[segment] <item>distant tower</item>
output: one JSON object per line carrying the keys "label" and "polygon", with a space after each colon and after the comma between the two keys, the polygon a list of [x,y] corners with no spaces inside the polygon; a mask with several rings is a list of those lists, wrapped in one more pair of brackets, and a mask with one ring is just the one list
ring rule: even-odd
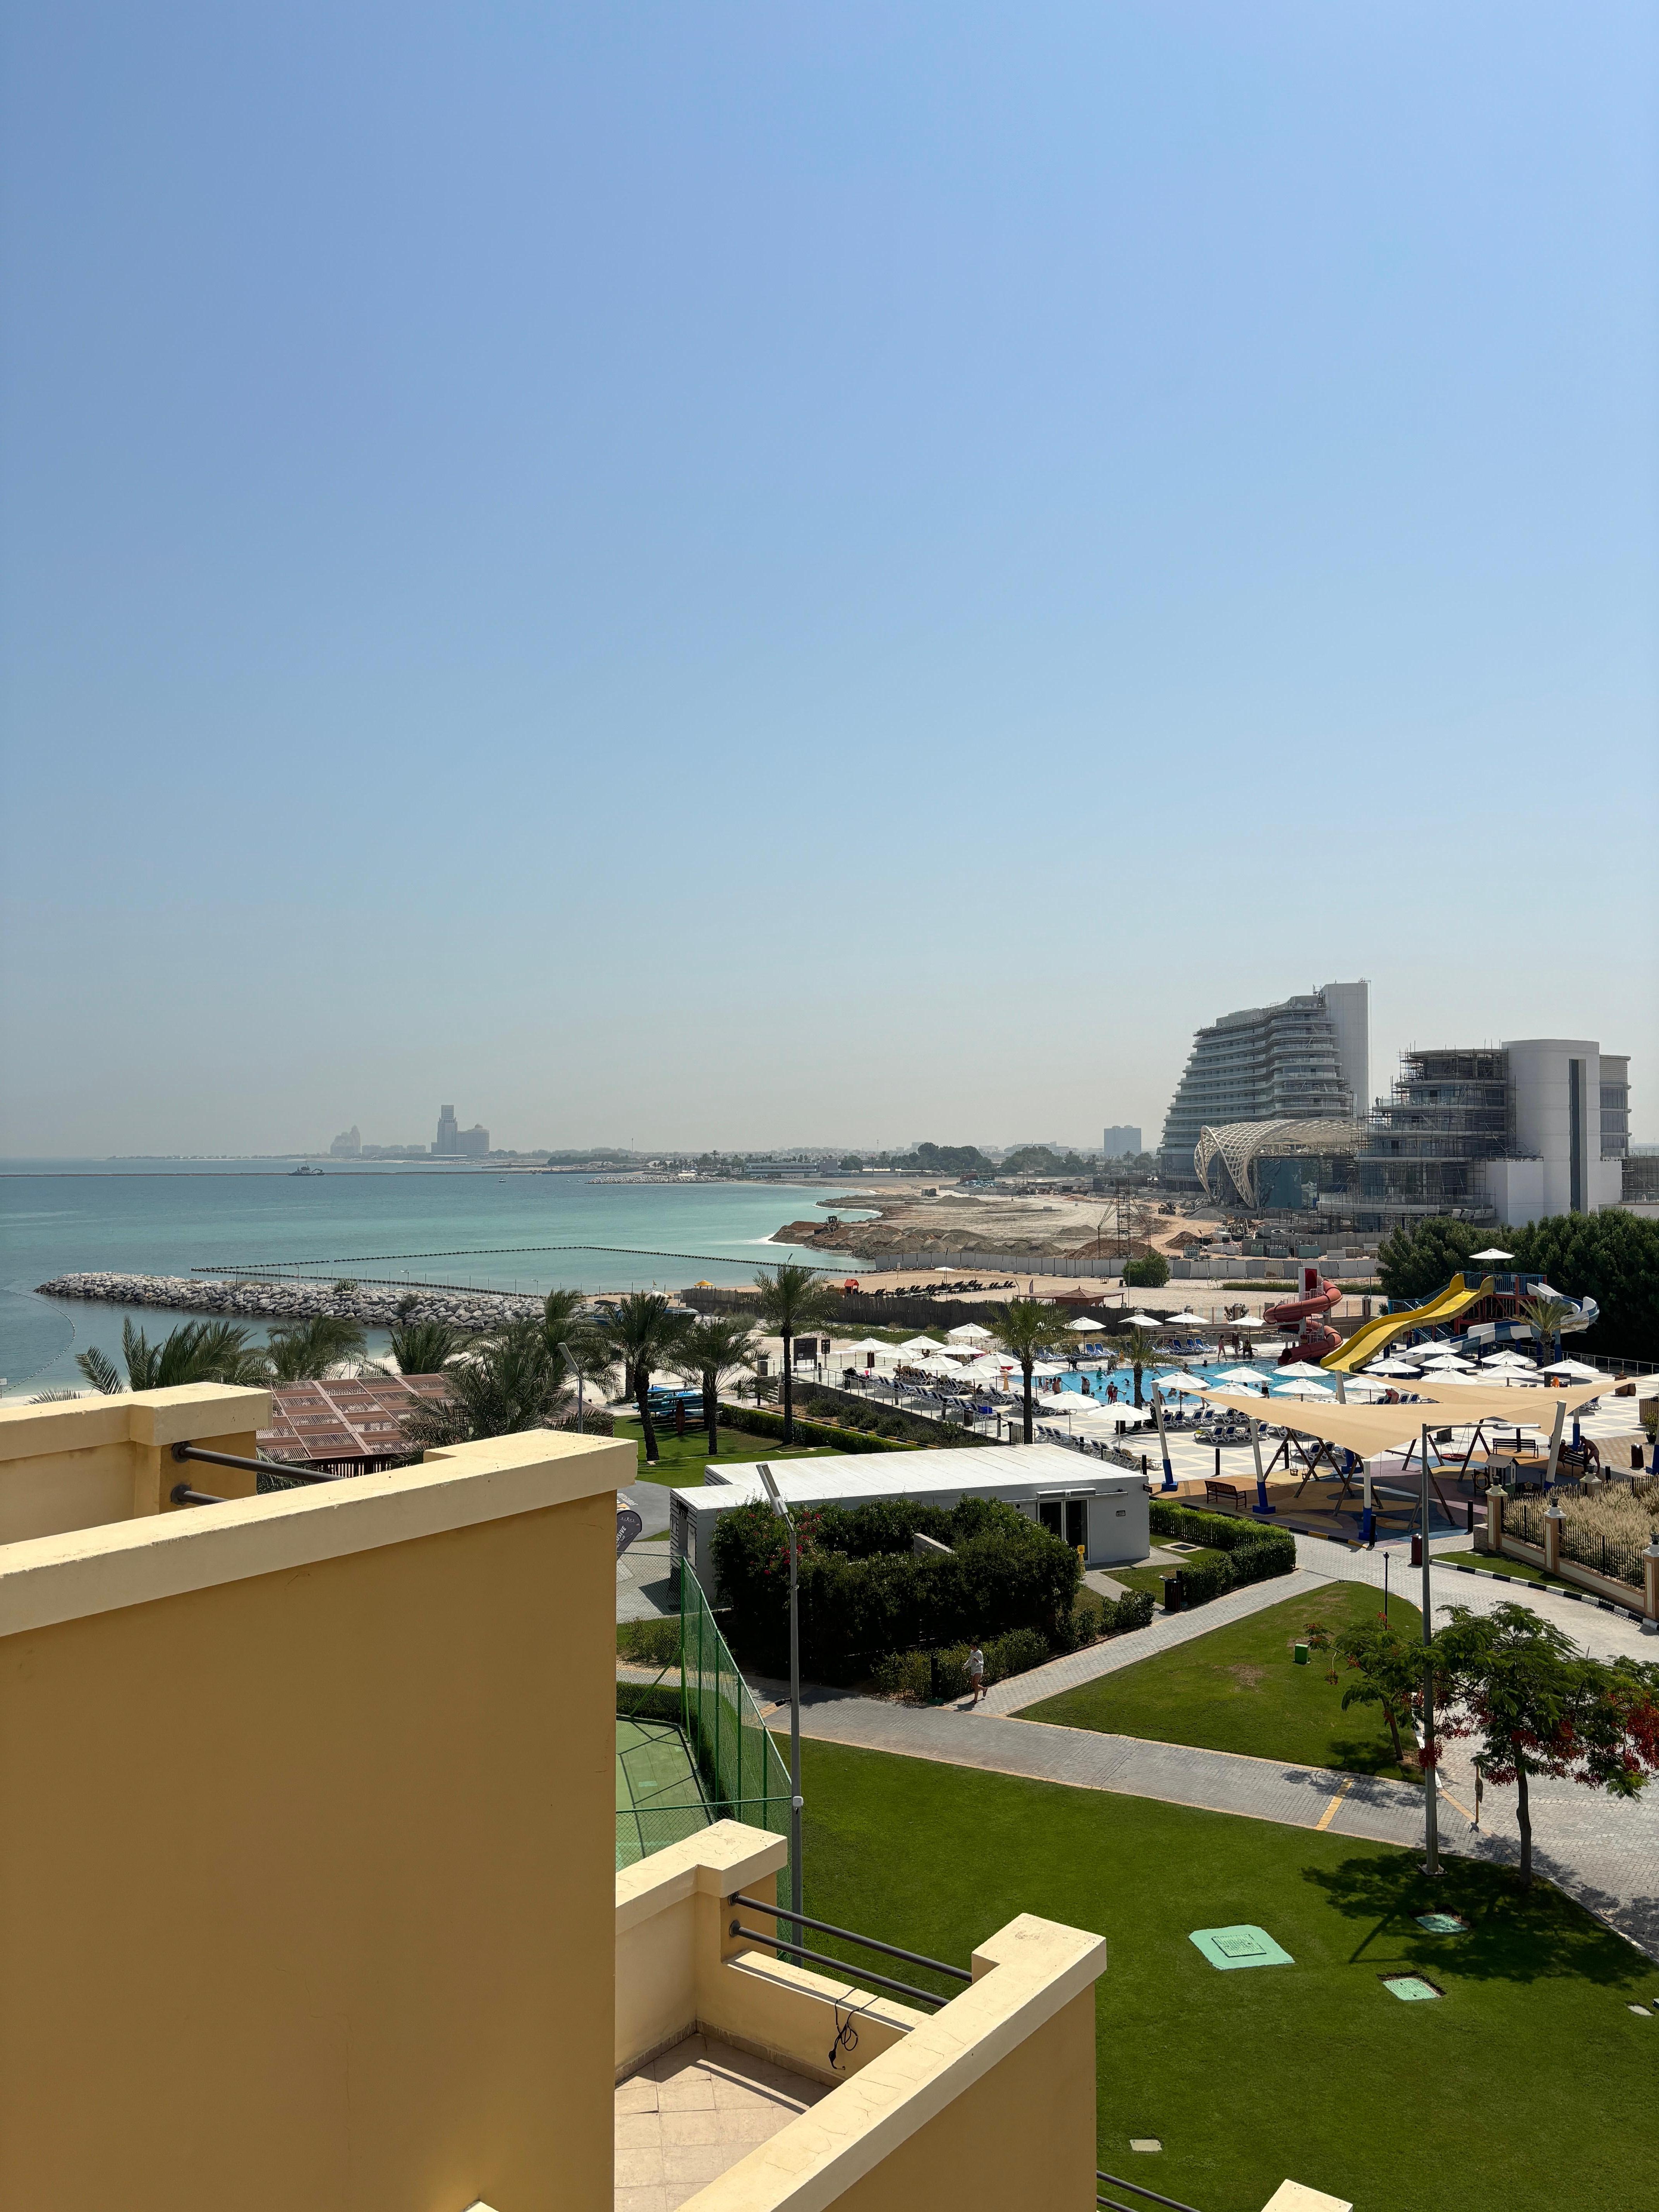
{"label": "distant tower", "polygon": [[457,1156],[460,1151],[459,1127],[453,1104],[444,1104],[441,1106],[436,1138],[432,1148],[433,1154],[441,1156]]}

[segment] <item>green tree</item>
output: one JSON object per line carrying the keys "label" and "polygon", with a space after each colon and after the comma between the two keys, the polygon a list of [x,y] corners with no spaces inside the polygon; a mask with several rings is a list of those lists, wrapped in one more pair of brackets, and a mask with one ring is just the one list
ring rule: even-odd
{"label": "green tree", "polygon": [[1448,1283],[1452,1276],[1469,1270],[1472,1254],[1492,1243],[1492,1230],[1447,1217],[1434,1217],[1409,1228],[1404,1224],[1383,1238],[1378,1249],[1376,1273],[1389,1299],[1413,1304],[1422,1303]]}
{"label": "green tree", "polygon": [[1584,1339],[1586,1347],[1609,1357],[1651,1358],[1659,1339],[1659,1224],[1615,1207],[1595,1213],[1551,1216],[1521,1227],[1499,1231],[1440,1217],[1397,1231],[1383,1240],[1378,1253],[1378,1275],[1390,1299],[1419,1304],[1458,1273],[1480,1273],[1471,1255],[1497,1240],[1511,1251],[1516,1271],[1543,1277],[1553,1291],[1575,1301],[1593,1297],[1600,1309],[1599,1320]]}
{"label": "green tree", "polygon": [[1143,1376],[1147,1367],[1158,1364],[1160,1354],[1158,1340],[1153,1333],[1137,1325],[1125,1331],[1113,1341],[1113,1351],[1118,1359],[1131,1368],[1133,1380],[1133,1405],[1138,1409],[1143,1407]]}
{"label": "green tree", "polygon": [[562,1403],[562,1382],[550,1358],[539,1316],[521,1319],[482,1340],[445,1369],[446,1395],[442,1400],[420,1401],[402,1417],[404,1434],[411,1443],[428,1448],[451,1445],[545,1427]]}
{"label": "green tree", "polygon": [[1525,1607],[1506,1601],[1483,1616],[1455,1604],[1436,1645],[1454,1700],[1448,1735],[1476,1736],[1488,1780],[1516,1784],[1522,1886],[1533,1880],[1532,1828],[1528,1784],[1532,1776],[1564,1777],[1626,1798],[1638,1795],[1659,1765],[1659,1668],[1626,1661],[1610,1666],[1583,1657],[1565,1633]]}
{"label": "green tree", "polygon": [[1127,1287],[1163,1288],[1170,1280],[1170,1264],[1164,1255],[1153,1251],[1140,1256],[1126,1259],[1122,1269],[1122,1281]]}
{"label": "green tree", "polygon": [[417,1321],[410,1318],[395,1322],[390,1331],[390,1350],[398,1371],[404,1375],[439,1373],[471,1340],[466,1334],[437,1320]]}
{"label": "green tree", "polygon": [[1425,1644],[1402,1637],[1393,1626],[1379,1618],[1347,1630],[1336,1640],[1335,1655],[1358,1678],[1345,1687],[1340,1705],[1345,1711],[1355,1705],[1379,1705],[1388,1727],[1396,1764],[1403,1766],[1405,1759],[1401,1732],[1401,1723],[1408,1723],[1421,1694],[1426,1662]]}
{"label": "green tree", "polygon": [[272,1329],[266,1349],[266,1376],[270,1382],[281,1383],[322,1380],[331,1367],[359,1358],[365,1347],[362,1324],[349,1317],[324,1315],[293,1321]]}
{"label": "green tree", "polygon": [[794,1336],[830,1322],[833,1296],[810,1267],[785,1262],[770,1270],[763,1269],[755,1277],[758,1316],[763,1327],[782,1340],[781,1393],[784,1428],[781,1440],[787,1444],[793,1443],[793,1347]]}
{"label": "green tree", "polygon": [[709,1455],[711,1458],[719,1453],[719,1389],[726,1375],[753,1364],[757,1340],[751,1323],[742,1316],[719,1313],[698,1318],[686,1331],[676,1361],[676,1370],[688,1380],[696,1379],[702,1390]]}
{"label": "green tree", "polygon": [[635,1291],[618,1300],[602,1318],[601,1326],[614,1361],[623,1369],[626,1389],[634,1397],[641,1423],[647,1465],[656,1464],[659,1455],[649,1407],[651,1380],[655,1369],[674,1367],[689,1321],[659,1293]]}
{"label": "green tree", "polygon": [[249,1346],[247,1328],[223,1321],[201,1321],[178,1325],[159,1343],[153,1345],[128,1316],[123,1322],[122,1345],[125,1378],[107,1355],[96,1346],[76,1355],[76,1364],[83,1376],[102,1394],[155,1389],[204,1382],[257,1386],[266,1378],[264,1355]]}
{"label": "green tree", "polygon": [[1517,1264],[1527,1272],[1542,1276],[1553,1290],[1577,1302],[1592,1297],[1600,1307],[1600,1319],[1583,1338],[1584,1347],[1608,1357],[1655,1358],[1659,1340],[1659,1223],[1617,1208],[1590,1214],[1566,1214],[1545,1218],[1512,1232],[1505,1231],[1499,1241],[1514,1247]]}
{"label": "green tree", "polygon": [[1571,1316],[1572,1309],[1565,1300],[1555,1297],[1535,1295],[1522,1301],[1519,1310],[1537,1331],[1547,1363],[1560,1358],[1560,1341],[1563,1327]]}
{"label": "green tree", "polygon": [[1013,1299],[992,1309],[989,1317],[995,1342],[1020,1365],[1023,1382],[1023,1437],[1027,1444],[1033,1439],[1033,1368],[1037,1359],[1046,1353],[1067,1350],[1070,1334],[1063,1312],[1047,1301],[1027,1297]]}

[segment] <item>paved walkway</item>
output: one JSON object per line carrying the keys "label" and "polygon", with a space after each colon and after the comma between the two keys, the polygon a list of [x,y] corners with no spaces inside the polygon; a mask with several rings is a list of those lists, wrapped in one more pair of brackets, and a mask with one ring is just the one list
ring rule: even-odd
{"label": "paved walkway", "polygon": [[1022,1711],[1048,1698],[1101,1677],[1277,1604],[1310,1596],[1329,1583],[1329,1575],[1300,1570],[1294,1573],[1231,1592],[1191,1611],[1172,1614],[1157,1613],[1147,1627],[1094,1644],[994,1686],[987,1693],[981,1710],[988,1714],[1006,1715]]}
{"label": "paved walkway", "polygon": [[[1424,1832],[1423,1796],[1415,1785],[1200,1748],[1065,1728],[958,1707],[915,1708],[816,1687],[803,1694],[802,1733],[810,1738],[1061,1784],[1127,1795],[1409,1848],[1420,1847]],[[1532,1791],[1536,1869],[1659,1960],[1659,1798],[1623,1802],[1563,1783],[1538,1782]],[[1512,1790],[1487,1789],[1480,1830],[1473,1826],[1473,1784],[1466,1758],[1453,1757],[1441,1799],[1440,1838],[1446,1852],[1512,1864],[1519,1858]],[[769,1717],[769,1726],[787,1728],[787,1705]],[[756,1694],[775,1693],[781,1685],[757,1682]]]}

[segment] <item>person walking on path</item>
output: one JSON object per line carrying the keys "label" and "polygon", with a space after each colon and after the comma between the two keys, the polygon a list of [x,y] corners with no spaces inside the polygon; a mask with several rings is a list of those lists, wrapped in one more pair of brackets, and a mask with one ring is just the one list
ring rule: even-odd
{"label": "person walking on path", "polygon": [[967,1663],[967,1672],[971,1691],[970,1710],[977,1705],[984,1693],[985,1685],[985,1657],[978,1641],[975,1640],[970,1646]]}

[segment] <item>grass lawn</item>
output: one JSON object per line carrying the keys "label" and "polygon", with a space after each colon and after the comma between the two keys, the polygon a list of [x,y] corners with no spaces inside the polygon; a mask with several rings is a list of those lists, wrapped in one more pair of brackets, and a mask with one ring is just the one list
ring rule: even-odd
{"label": "grass lawn", "polygon": [[[658,1425],[659,1462],[654,1468],[647,1467],[641,1423],[636,1419],[615,1421],[613,1434],[617,1438],[630,1437],[636,1446],[640,1479],[673,1487],[702,1486],[704,1468],[709,1462],[705,1429],[689,1425],[684,1437],[676,1436],[671,1428]],[[714,1463],[720,1465],[757,1461],[834,1455],[822,1448],[785,1447],[775,1441],[722,1426],[720,1430],[721,1448]]]}
{"label": "grass lawn", "polygon": [[[1291,1648],[1311,1620],[1322,1620],[1334,1634],[1376,1616],[1382,1607],[1379,1594],[1363,1584],[1334,1584],[1310,1597],[1285,1602],[1025,1709],[1024,1717],[1073,1727],[1245,1753],[1256,1757],[1401,1778],[1386,1727],[1376,1707],[1340,1707],[1346,1668],[1334,1687],[1325,1680],[1329,1655],[1313,1652],[1304,1666],[1295,1665]],[[1397,1596],[1390,1601],[1389,1616],[1407,1636],[1420,1637],[1420,1614]]]}
{"label": "grass lawn", "polygon": [[[1566,1582],[1564,1578],[1548,1576],[1540,1569],[1525,1562],[1487,1553],[1470,1552],[1434,1554],[1436,1565],[1473,1566],[1510,1578],[1559,1589],[1577,1589],[1577,1586]],[[1640,1606],[1641,1593],[1632,1587],[1630,1601],[1633,1608]]]}
{"label": "grass lawn", "polygon": [[[805,1908],[837,1923],[965,1966],[975,1943],[1025,1911],[1106,1935],[1110,1966],[1097,1985],[1099,2164],[1204,2212],[1257,2212],[1286,2177],[1376,2212],[1612,2212],[1652,2202],[1658,2157],[1652,2114],[1659,2018],[1632,2015],[1630,2001],[1659,2002],[1659,1969],[1545,1884],[1524,1898],[1508,1872],[1454,1859],[1438,1884],[1425,1881],[1407,1853],[1329,1834],[811,1741],[805,1746]],[[1187,1938],[1191,1929],[1259,1923],[1291,1954],[1291,1966],[1218,1972]],[[1401,2003],[1378,1979],[1397,1971],[1425,1973],[1446,1992],[1438,2002]],[[1431,1909],[1464,1915],[1469,1934],[1428,1936],[1410,1916]],[[1131,2136],[1161,2137],[1162,2155],[1132,2154]],[[814,1936],[815,1946],[856,1960],[836,1939]]]}
{"label": "grass lawn", "polygon": [[[1162,1605],[1164,1579],[1177,1571],[1172,1565],[1152,1564],[1144,1566],[1106,1569],[1114,1579],[1126,1587],[1147,1591]],[[1206,1563],[1223,1556],[1219,1551],[1207,1547],[1198,1547],[1182,1556],[1183,1564],[1196,1565]]]}

